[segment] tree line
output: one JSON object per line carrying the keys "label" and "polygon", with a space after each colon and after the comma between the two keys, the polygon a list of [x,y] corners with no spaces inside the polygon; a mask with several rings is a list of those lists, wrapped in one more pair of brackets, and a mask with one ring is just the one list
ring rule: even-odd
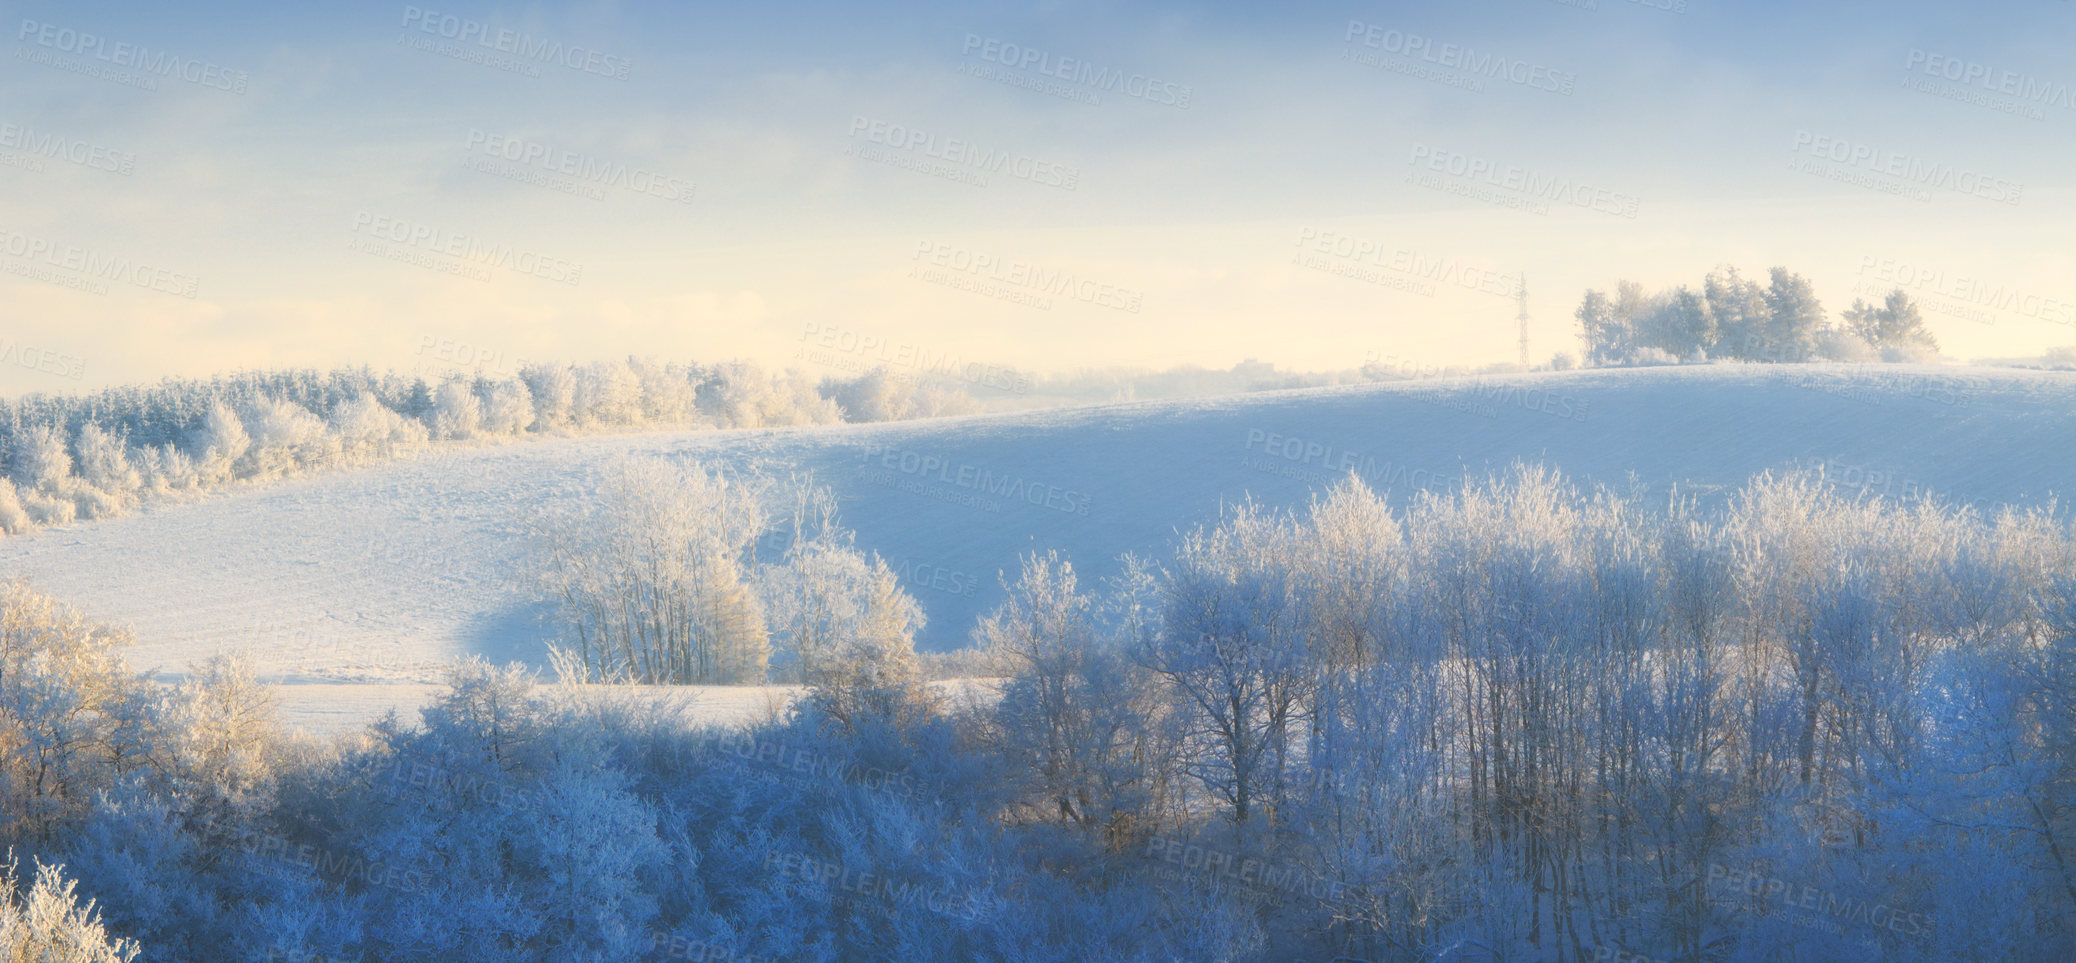
{"label": "tree line", "polygon": [[251,372],[202,380],[173,378],[152,386],[125,386],[78,395],[32,395],[0,403],[0,534],[21,534],[42,526],[123,515],[147,498],[168,498],[339,466],[383,462],[435,444],[496,442],[520,438],[631,430],[642,427],[732,428],[894,420],[978,411],[977,402],[963,393],[906,382],[882,368],[851,378],[814,378],[802,372],[769,373],[750,363],[683,364],[631,358],[582,364],[530,364],[509,376],[460,373],[437,379],[368,370]]}
{"label": "tree line", "polygon": [[1729,359],[1763,362],[1854,361],[1924,361],[1936,359],[1938,346],[1914,301],[1900,288],[1894,289],[1878,305],[1856,298],[1836,326],[1831,323],[1809,280],[1782,267],[1771,268],[1765,284],[1742,276],[1734,266],[1721,266],[1706,276],[1698,291],[1686,284],[1649,293],[1638,282],[1620,281],[1612,297],[1600,290],[1587,290],[1574,314],[1585,349],[1586,363],[1595,366]]}

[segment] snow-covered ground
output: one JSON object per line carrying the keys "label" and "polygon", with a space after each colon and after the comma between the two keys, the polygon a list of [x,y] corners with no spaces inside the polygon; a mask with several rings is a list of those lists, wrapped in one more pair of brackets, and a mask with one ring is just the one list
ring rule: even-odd
{"label": "snow-covered ground", "polygon": [[[1822,463],[1847,489],[1903,497],[1925,490],[1957,502],[2041,504],[2076,478],[2076,375],[1975,368],[1708,366],[1451,379],[879,425],[609,436],[457,449],[375,468],[311,477],[0,541],[0,575],[17,575],[99,617],[134,627],[133,664],[178,675],[188,662],[219,650],[246,651],[282,689],[288,717],[312,728],[336,728],[421,702],[449,660],[469,653],[542,665],[552,630],[529,585],[530,521],[543,505],[589,497],[601,472],[619,455],[658,455],[781,474],[807,470],[836,490],[861,546],[886,556],[930,615],[920,646],[937,651],[962,646],[975,619],[1001,597],[995,577],[1027,550],[1061,549],[1089,579],[1110,572],[1123,552],[1163,555],[1178,532],[1243,498],[1294,505],[1350,468],[1395,497],[1525,460],[1547,463],[1582,481],[1718,497],[1759,471]],[[709,705],[751,711],[767,690],[699,694]]]}

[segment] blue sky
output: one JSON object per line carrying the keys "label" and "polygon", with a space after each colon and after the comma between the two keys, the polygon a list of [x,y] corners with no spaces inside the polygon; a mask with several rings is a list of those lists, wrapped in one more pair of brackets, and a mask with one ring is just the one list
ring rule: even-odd
{"label": "blue sky", "polygon": [[1373,355],[1452,365],[1513,357],[1512,280],[1527,277],[1536,358],[1575,347],[1568,315],[1586,286],[1691,284],[1722,262],[1755,274],[1782,263],[1810,276],[1834,315],[1859,294],[1902,282],[1923,294],[1931,327],[1954,357],[2025,354],[2076,341],[2068,158],[2076,125],[2076,4],[1734,4],[1689,0],[1468,0],[1430,4],[902,6],[871,10],[825,4],[289,5],[0,4],[0,392],[53,391],[259,366],[423,365],[429,345],[466,344],[490,357],[580,360],[631,353],[795,365],[809,326],[1051,371],[1089,364],[1229,364],[1249,356],[1301,368],[1347,367]]}

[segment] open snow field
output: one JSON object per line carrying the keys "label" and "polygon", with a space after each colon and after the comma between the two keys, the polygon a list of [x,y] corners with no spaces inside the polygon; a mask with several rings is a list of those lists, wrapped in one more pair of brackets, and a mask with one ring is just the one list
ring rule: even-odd
{"label": "open snow field", "polygon": [[[861,547],[884,555],[930,616],[918,645],[936,651],[962,646],[975,619],[1001,597],[995,576],[1028,550],[1061,549],[1088,579],[1108,573],[1123,552],[1163,555],[1178,532],[1245,498],[1294,506],[1351,468],[1398,500],[1415,488],[1445,487],[1523,459],[1551,464],[1580,481],[1718,497],[1761,470],[1822,463],[1844,489],[1897,497],[1928,491],[1954,502],[2042,504],[2076,478],[2076,376],[2064,373],[1883,366],[1706,366],[1450,379],[877,425],[605,436],[448,450],[378,467],[307,477],[0,541],[0,575],[19,576],[98,617],[134,627],[133,665],[175,675],[213,651],[245,651],[281,689],[287,718],[314,730],[354,726],[394,706],[408,712],[436,689],[442,664],[468,653],[544,666],[553,629],[530,587],[531,521],[544,505],[587,498],[614,458],[651,455],[774,473],[809,472],[836,491]],[[704,689],[687,694],[714,717],[749,717],[783,694],[775,689]]]}

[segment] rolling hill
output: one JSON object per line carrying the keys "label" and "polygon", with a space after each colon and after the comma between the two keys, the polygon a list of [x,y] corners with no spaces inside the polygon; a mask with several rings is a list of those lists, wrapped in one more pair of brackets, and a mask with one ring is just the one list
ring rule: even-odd
{"label": "rolling hill", "polygon": [[1399,501],[1418,488],[1449,487],[1521,460],[1551,464],[1579,481],[1721,499],[1756,472],[1819,464],[1846,490],[1899,498],[1922,492],[1983,507],[2045,504],[2076,477],[2076,375],[1983,368],[1729,365],[1530,374],[1273,392],[1194,402],[1149,402],[892,424],[603,436],[442,450],[388,465],[312,476],[0,541],[0,576],[19,576],[95,615],[136,629],[132,663],[177,677],[188,662],[219,650],[246,651],[283,690],[291,718],[324,728],[417,700],[445,662],[469,653],[542,665],[552,630],[530,588],[531,521],[542,505],[586,498],[618,456],[661,456],[773,473],[809,472],[834,489],[861,546],[885,556],[930,616],[919,646],[938,651],[962,646],[975,619],[1001,597],[995,577],[1028,550],[1062,549],[1089,579],[1110,572],[1123,552],[1163,555],[1178,533],[1242,499],[1294,506],[1351,469]]}

